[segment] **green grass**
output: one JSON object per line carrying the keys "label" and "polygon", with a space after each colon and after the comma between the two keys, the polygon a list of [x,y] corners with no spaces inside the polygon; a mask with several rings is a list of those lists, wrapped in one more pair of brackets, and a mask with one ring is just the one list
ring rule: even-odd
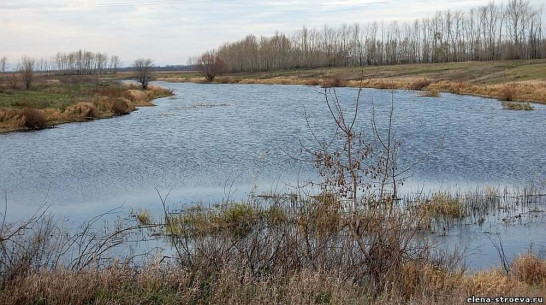
{"label": "green grass", "polygon": [[90,95],[92,95],[92,87],[85,85],[76,86],[60,85],[53,85],[49,86],[41,86],[28,90],[21,90],[7,89],[0,91],[0,107],[9,108],[20,108],[29,107],[42,109],[45,108],[55,108],[63,111],[69,106],[77,101],[86,101],[90,99]]}
{"label": "green grass", "polygon": [[0,77],[0,108],[7,108],[18,109],[28,107],[41,109],[48,108],[54,108],[63,111],[69,106],[77,102],[90,101],[95,95],[100,88],[111,87],[121,88],[121,85],[115,83],[109,79],[103,79],[91,78],[87,76],[57,76],[37,75],[30,90],[21,89],[21,83],[16,89],[11,86],[9,77]]}

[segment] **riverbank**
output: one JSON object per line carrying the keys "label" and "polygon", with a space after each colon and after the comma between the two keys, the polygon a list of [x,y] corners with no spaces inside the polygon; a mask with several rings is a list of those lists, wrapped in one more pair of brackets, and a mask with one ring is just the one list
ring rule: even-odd
{"label": "riverbank", "polygon": [[113,117],[127,114],[143,106],[153,106],[152,99],[173,95],[171,91],[163,88],[151,86],[144,91],[135,85],[121,84],[112,78],[99,79],[95,77],[83,76],[37,76],[30,89],[21,88],[5,76],[0,83],[0,133],[14,131],[19,131],[43,129],[57,125],[72,122],[79,122]]}
{"label": "riverbank", "polygon": [[[411,201],[410,205],[364,208],[358,215],[362,226],[351,234],[350,218],[355,216],[344,212],[340,197],[330,192],[308,197],[295,194],[264,194],[242,202],[225,202],[206,208],[201,205],[188,206],[172,212],[166,204],[166,197],[161,199],[165,213],[155,216],[147,210],[133,211],[131,218],[117,217],[116,224],[103,221],[106,214],[96,216],[76,230],[63,231],[62,224],[39,211],[24,223],[1,223],[0,232],[0,304],[366,304],[465,304],[470,297],[486,303],[484,297],[500,298],[491,302],[518,303],[512,298],[523,297],[524,301],[542,303],[546,293],[546,260],[531,249],[522,253],[512,261],[507,261],[499,238],[499,266],[476,272],[467,272],[461,261],[469,253],[440,249],[421,236],[434,228],[422,222],[454,220],[515,211],[520,207],[506,203],[516,203],[521,194],[512,197],[487,188],[484,192],[460,194],[456,198],[442,192]],[[163,247],[171,245],[171,252],[149,250],[142,254],[129,248],[152,239],[165,241]],[[537,198],[536,194],[526,193],[524,203]],[[361,239],[366,241],[361,248],[355,242]]]}
{"label": "riverbank", "polygon": [[[425,64],[412,64],[385,66],[350,67],[342,68],[323,68],[303,70],[293,70],[269,72],[245,73],[226,74],[215,78],[214,83],[269,84],[324,85],[338,87],[344,86],[355,87],[365,87],[381,89],[396,89],[419,90],[433,93],[438,92],[445,92],[494,98],[505,101],[519,101],[546,104],[546,60],[512,60],[508,61],[472,62]],[[180,72],[159,72],[157,80],[173,82],[204,82],[203,77],[196,73]]]}

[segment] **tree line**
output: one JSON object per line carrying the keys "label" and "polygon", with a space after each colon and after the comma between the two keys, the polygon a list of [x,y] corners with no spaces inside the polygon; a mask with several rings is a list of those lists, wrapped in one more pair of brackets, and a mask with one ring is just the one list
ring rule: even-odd
{"label": "tree line", "polygon": [[416,19],[409,22],[373,22],[363,25],[357,23],[350,25],[344,24],[336,28],[326,25],[319,29],[309,29],[305,26],[290,36],[279,32],[270,37],[257,37],[251,34],[239,41],[222,44],[215,52],[224,61],[226,72],[251,72],[284,69],[398,64],[413,63],[429,63],[546,58],[546,41],[543,37],[542,8],[533,7],[528,0],[510,0],[505,5],[492,2],[485,6],[464,11],[438,11],[431,17]]}
{"label": "tree line", "polygon": [[[120,57],[115,55],[109,56],[105,53],[85,51],[85,50],[72,51],[74,52],[65,53],[59,52],[54,56],[47,58],[33,58],[25,56],[21,58],[19,63],[12,67],[12,71],[22,72],[27,71],[69,75],[99,75],[109,73],[117,73],[120,67],[121,63]],[[7,58],[3,56],[0,60],[0,68],[3,73],[8,70]]]}

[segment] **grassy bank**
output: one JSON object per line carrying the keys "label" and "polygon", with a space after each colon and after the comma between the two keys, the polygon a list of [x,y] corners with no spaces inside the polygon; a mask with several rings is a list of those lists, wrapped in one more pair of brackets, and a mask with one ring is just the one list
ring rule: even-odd
{"label": "grassy bank", "polygon": [[[513,60],[511,61],[473,62],[426,64],[415,64],[384,66],[376,66],[298,70],[255,73],[242,73],[219,76],[214,81],[218,83],[265,84],[286,84],[344,86],[359,87],[363,78],[362,86],[381,89],[404,89],[446,92],[495,98],[506,101],[520,101],[546,104],[546,60]],[[178,82],[202,82],[204,78],[195,73],[183,73],[163,72],[158,75],[159,80]]]}
{"label": "grassy bank", "polygon": [[151,87],[147,90],[143,91],[137,86],[119,84],[113,79],[100,79],[96,77],[84,76],[56,76],[40,75],[36,76],[31,88],[27,90],[20,87],[17,81],[17,75],[4,75],[0,80],[0,132],[41,129],[68,122],[75,122],[112,117],[127,114],[135,110],[137,106],[152,106],[152,99],[171,95],[171,91],[157,87]]}

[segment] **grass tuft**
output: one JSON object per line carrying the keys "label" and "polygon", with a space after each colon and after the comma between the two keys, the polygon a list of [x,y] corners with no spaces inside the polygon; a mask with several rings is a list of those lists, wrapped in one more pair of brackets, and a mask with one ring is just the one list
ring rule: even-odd
{"label": "grass tuft", "polygon": [[538,258],[530,253],[523,255],[518,257],[512,264],[510,269],[513,273],[516,279],[529,285],[538,285],[546,288],[546,260],[542,260]]}
{"label": "grass tuft", "polygon": [[64,112],[66,114],[70,116],[77,117],[84,119],[93,119],[98,117],[99,116],[99,112],[95,105],[93,103],[87,102],[79,102],[75,104],[68,107],[67,108]]}
{"label": "grass tuft", "polygon": [[36,130],[43,129],[47,127],[47,123],[45,119],[43,111],[33,108],[28,107],[28,108],[23,109],[21,113],[22,121],[21,119],[22,125],[22,126],[30,130]]}
{"label": "grass tuft", "polygon": [[514,110],[518,111],[520,110],[529,111],[534,110],[534,107],[528,102],[503,102],[502,105],[503,105],[503,109],[508,110]]}

